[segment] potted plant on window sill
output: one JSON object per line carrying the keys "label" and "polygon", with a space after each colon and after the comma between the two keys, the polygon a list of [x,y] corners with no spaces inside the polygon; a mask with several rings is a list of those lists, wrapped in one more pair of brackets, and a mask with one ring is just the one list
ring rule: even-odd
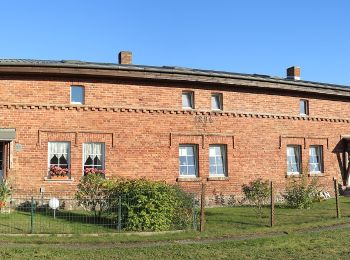
{"label": "potted plant on window sill", "polygon": [[62,168],[58,166],[51,166],[49,170],[49,175],[50,179],[55,179],[60,180],[69,179],[69,169],[65,168]]}
{"label": "potted plant on window sill", "polygon": [[84,176],[95,174],[93,175],[100,175],[101,177],[105,177],[105,171],[100,169],[94,168],[85,168],[84,171]]}

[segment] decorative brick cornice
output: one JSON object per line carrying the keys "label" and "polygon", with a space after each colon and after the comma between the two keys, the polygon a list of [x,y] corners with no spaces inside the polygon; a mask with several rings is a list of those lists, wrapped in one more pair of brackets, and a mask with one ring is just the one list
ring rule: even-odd
{"label": "decorative brick cornice", "polygon": [[279,119],[313,121],[337,122],[346,123],[350,123],[350,118],[325,117],[317,116],[303,116],[283,114],[261,113],[250,112],[234,111],[223,111],[199,110],[166,109],[162,108],[126,107],[98,106],[93,106],[65,105],[34,104],[0,104],[0,109],[9,109],[46,110],[62,110],[85,111],[91,111],[118,112],[135,113],[158,114],[172,114],[195,115],[219,116],[234,117],[268,119]]}

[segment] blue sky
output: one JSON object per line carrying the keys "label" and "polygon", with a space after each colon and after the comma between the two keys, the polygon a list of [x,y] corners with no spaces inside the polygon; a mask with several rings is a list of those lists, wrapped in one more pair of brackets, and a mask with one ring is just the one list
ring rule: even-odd
{"label": "blue sky", "polygon": [[284,77],[286,67],[293,65],[300,65],[302,79],[307,80],[350,85],[350,1],[300,0],[291,1],[271,0],[219,1],[192,0],[160,1],[145,1],[69,0],[44,0],[1,0],[0,5],[0,58],[69,59],[76,59],[88,61],[117,62],[117,55],[120,50],[129,50],[133,52],[133,64],[139,64],[160,66],[164,65],[230,71],[234,72],[263,74]]}

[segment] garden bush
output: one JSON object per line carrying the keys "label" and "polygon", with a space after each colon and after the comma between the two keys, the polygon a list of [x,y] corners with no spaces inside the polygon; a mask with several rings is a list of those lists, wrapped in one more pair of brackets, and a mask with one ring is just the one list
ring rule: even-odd
{"label": "garden bush", "polygon": [[261,218],[263,214],[262,209],[263,206],[267,201],[269,197],[270,191],[269,187],[269,183],[268,181],[264,181],[260,178],[257,179],[249,183],[249,185],[244,184],[242,187],[244,193],[247,200],[250,204],[255,206],[256,211],[257,215]]}
{"label": "garden bush", "polygon": [[10,185],[7,181],[3,180],[0,180],[0,208],[5,207],[11,194],[11,189]]}
{"label": "garden bush", "polygon": [[310,208],[311,204],[317,199],[320,188],[318,185],[317,178],[312,178],[310,182],[306,174],[305,174],[299,179],[293,179],[287,186],[285,193],[283,196],[286,201],[286,205],[291,208],[295,208],[302,209]]}
{"label": "garden bush", "polygon": [[[192,196],[185,192],[179,187],[175,185],[170,185],[163,182],[157,182],[144,179],[135,179],[131,180],[125,179],[106,180],[100,175],[90,174],[81,178],[76,196],[79,203],[85,209],[94,212],[100,216],[104,213],[112,212],[116,214],[121,206],[121,219],[122,228],[126,230],[137,231],[155,231],[179,229],[184,229],[192,226]],[[121,205],[119,203],[119,197],[121,201]]]}
{"label": "garden bush", "polygon": [[121,197],[122,201],[122,218],[123,228],[128,230],[139,231],[149,230],[154,231],[177,229],[183,229],[189,227],[192,222],[192,197],[176,185],[170,185],[163,182],[157,182],[144,179],[135,179],[133,180],[119,180],[112,190],[113,192],[113,197]]}
{"label": "garden bush", "polygon": [[78,185],[78,190],[76,193],[76,198],[80,206],[87,210],[94,211],[95,215],[100,217],[102,213],[107,212],[111,205],[111,198],[110,198],[112,186],[113,186],[113,182],[106,180],[103,175],[97,174],[89,174],[82,177]]}

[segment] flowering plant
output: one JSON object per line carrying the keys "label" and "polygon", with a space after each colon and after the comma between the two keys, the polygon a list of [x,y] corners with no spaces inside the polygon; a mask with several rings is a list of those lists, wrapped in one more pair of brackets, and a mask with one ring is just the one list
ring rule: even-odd
{"label": "flowering plant", "polygon": [[84,171],[84,175],[94,174],[99,175],[103,175],[106,173],[104,172],[106,171],[95,168],[85,168]]}
{"label": "flowering plant", "polygon": [[65,168],[61,168],[61,167],[54,165],[56,166],[51,166],[49,171],[49,175],[52,176],[68,176],[69,172],[69,169]]}
{"label": "flowering plant", "polygon": [[3,180],[4,181],[0,182],[0,209],[6,206],[6,205],[11,194],[11,187],[9,183],[7,181]]}

